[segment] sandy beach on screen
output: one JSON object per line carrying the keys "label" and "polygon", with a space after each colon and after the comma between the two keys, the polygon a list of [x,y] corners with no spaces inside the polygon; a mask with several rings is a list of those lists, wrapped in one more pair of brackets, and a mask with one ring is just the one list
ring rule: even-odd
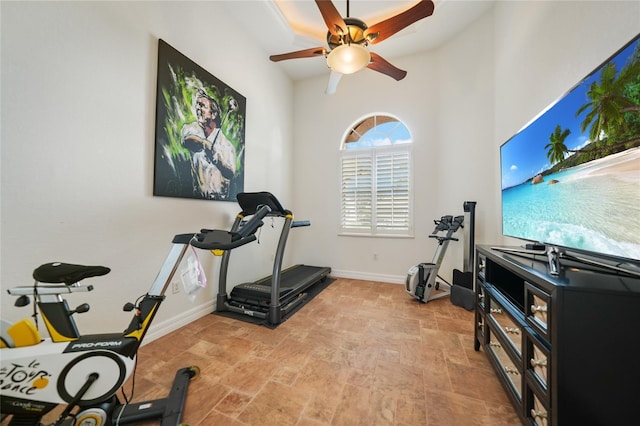
{"label": "sandy beach on screen", "polygon": [[576,174],[572,177],[579,178],[590,177],[602,175],[615,175],[626,180],[637,180],[640,184],[640,147],[636,147],[631,149],[589,162],[576,167]]}

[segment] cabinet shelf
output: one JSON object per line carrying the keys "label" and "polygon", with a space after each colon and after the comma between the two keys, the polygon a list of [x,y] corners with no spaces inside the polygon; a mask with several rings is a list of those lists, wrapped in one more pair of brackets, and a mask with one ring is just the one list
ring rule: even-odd
{"label": "cabinet shelf", "polygon": [[483,350],[487,355],[523,424],[547,426],[568,424],[615,425],[637,424],[640,420],[635,406],[640,395],[640,370],[636,366],[640,351],[640,279],[577,265],[564,265],[558,277],[549,274],[546,256],[527,257],[495,250],[488,246],[477,246],[476,267],[475,350]]}

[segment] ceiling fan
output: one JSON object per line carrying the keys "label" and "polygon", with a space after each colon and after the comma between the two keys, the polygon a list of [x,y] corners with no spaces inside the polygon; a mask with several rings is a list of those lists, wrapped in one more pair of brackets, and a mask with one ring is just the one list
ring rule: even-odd
{"label": "ceiling fan", "polygon": [[398,81],[404,78],[407,72],[396,67],[377,54],[368,50],[366,46],[379,43],[412,24],[433,14],[435,4],[430,0],[421,0],[414,6],[392,17],[370,26],[361,20],[349,16],[349,0],[347,0],[347,16],[343,18],[337,10],[331,0],[315,0],[328,29],[327,36],[328,48],[319,47],[270,56],[270,60],[276,62],[284,60],[322,56],[326,58],[327,64],[331,71],[328,85],[325,93],[330,94],[334,93],[342,75],[356,72],[366,67],[389,76]]}

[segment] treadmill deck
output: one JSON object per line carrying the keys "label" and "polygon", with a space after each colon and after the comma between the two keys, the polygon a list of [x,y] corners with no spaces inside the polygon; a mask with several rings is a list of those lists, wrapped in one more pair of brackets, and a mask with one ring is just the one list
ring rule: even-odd
{"label": "treadmill deck", "polygon": [[[320,281],[324,281],[331,271],[330,267],[321,267],[305,265],[296,265],[282,271],[280,279],[279,299],[280,305],[285,305],[294,298],[301,297],[306,289]],[[242,304],[246,304],[267,309],[271,303],[272,281],[272,276],[269,276],[252,283],[244,283],[236,286],[232,289],[229,302]]]}

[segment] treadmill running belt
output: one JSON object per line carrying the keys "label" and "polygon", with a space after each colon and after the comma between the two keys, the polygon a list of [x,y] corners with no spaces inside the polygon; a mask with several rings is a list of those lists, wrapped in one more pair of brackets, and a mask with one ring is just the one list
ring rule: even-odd
{"label": "treadmill running belt", "polygon": [[[309,287],[322,280],[326,279],[331,270],[329,267],[320,267],[305,265],[296,265],[283,271],[280,278],[279,301],[283,304],[303,292]],[[272,277],[269,276],[255,282],[241,284],[233,288],[230,295],[230,300],[261,306],[269,306],[271,301],[272,281]]]}
{"label": "treadmill running belt", "polygon": [[271,329],[274,329],[287,320],[306,304],[319,294],[332,283],[336,280],[328,276],[326,279],[308,288],[307,295],[302,303],[298,304],[295,308],[290,310],[283,315],[280,322],[276,324],[272,324],[266,319],[242,314],[230,311],[214,311],[213,314],[224,317],[253,324],[264,326]]}

